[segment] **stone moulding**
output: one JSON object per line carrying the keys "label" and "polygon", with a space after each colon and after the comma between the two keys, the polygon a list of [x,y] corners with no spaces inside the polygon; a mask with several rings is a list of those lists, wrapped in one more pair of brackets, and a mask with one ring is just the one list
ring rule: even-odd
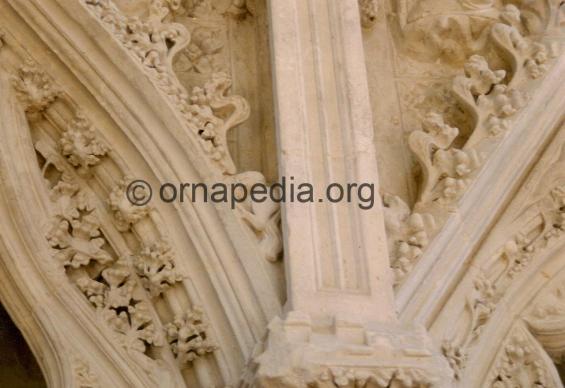
{"label": "stone moulding", "polygon": [[[562,125],[558,125],[558,131],[534,166],[509,204],[505,205],[503,213],[470,259],[471,269],[463,274],[457,286],[440,308],[430,324],[435,335],[443,340],[443,352],[461,385],[476,386],[483,379],[497,380],[499,384],[512,381],[522,381],[522,385],[534,384],[537,378],[544,379],[547,386],[555,386],[555,369],[547,355],[551,356],[556,363],[560,364],[562,307],[559,285],[563,275],[562,251],[564,242],[564,191],[565,177],[563,170],[565,132]],[[501,345],[503,336],[508,336],[512,326],[523,327],[518,344],[512,345],[507,356]],[[485,375],[491,363],[485,362],[485,358],[494,357],[497,352],[504,361],[500,362],[498,377]],[[520,350],[525,339],[527,350]],[[524,373],[519,372],[516,368],[522,368]],[[530,371],[529,367],[539,365]],[[544,370],[540,376],[539,367]],[[526,363],[519,367],[520,362]]]}
{"label": "stone moulding", "polygon": [[[181,4],[159,0],[152,0],[149,15],[145,20],[137,17],[128,17],[110,0],[83,0],[83,4],[112,34],[141,66],[153,84],[162,92],[173,108],[182,119],[187,132],[200,144],[204,153],[204,159],[209,163],[216,178],[229,180],[231,176],[236,180],[241,175],[235,175],[237,170],[228,149],[227,140],[227,132],[247,120],[250,114],[249,102],[239,96],[228,94],[231,87],[231,79],[224,73],[214,73],[204,87],[196,87],[189,93],[184,89],[173,70],[172,61],[176,53],[185,47],[191,40],[190,34],[183,25],[168,21],[167,17],[178,9]],[[276,241],[281,239],[272,234],[278,230],[278,216],[276,210],[269,215],[262,230],[253,229],[251,235],[258,231],[263,246],[265,236],[272,248],[260,248],[268,260],[276,261],[282,249],[282,244]],[[266,227],[270,232],[264,233]],[[250,226],[244,222],[243,226]],[[277,207],[275,203],[270,204]]]}
{"label": "stone moulding", "polygon": [[[180,309],[188,302],[182,292],[187,292],[190,299],[201,301],[211,326],[205,333],[219,345],[204,352],[196,351],[207,360],[196,364],[202,386],[221,384],[236,384],[240,371],[238,366],[255,345],[255,339],[261,336],[267,321],[280,311],[281,301],[268,268],[274,264],[266,261],[258,244],[263,230],[273,233],[271,226],[265,227],[274,212],[267,214],[267,220],[261,219],[254,225],[258,232],[247,227],[235,212],[218,209],[218,214],[214,211],[185,207],[177,215],[165,220],[156,216],[160,211],[151,210],[144,214],[133,214],[118,200],[112,201],[104,195],[95,200],[95,206],[81,205],[82,199],[75,198],[71,187],[64,184],[57,186],[51,200],[45,188],[45,180],[41,174],[48,178],[63,164],[68,169],[74,169],[77,181],[93,183],[93,191],[99,194],[101,186],[108,196],[124,176],[133,172],[128,167],[129,144],[136,144],[138,159],[154,167],[145,171],[154,181],[203,181],[196,171],[208,178],[214,175],[204,161],[200,145],[189,143],[185,132],[163,130],[156,144],[149,140],[155,137],[149,128],[181,128],[167,109],[158,110],[165,107],[153,88],[143,81],[146,77],[138,71],[136,79],[134,98],[122,99],[123,95],[116,95],[114,86],[108,86],[106,76],[115,84],[122,84],[119,93],[129,94],[131,78],[116,79],[116,73],[107,70],[77,71],[79,80],[72,78],[73,73],[41,55],[50,52],[46,48],[37,51],[38,59],[57,81],[63,81],[64,98],[54,99],[48,107],[40,109],[39,121],[19,122],[21,134],[13,138],[28,144],[32,143],[28,138],[31,126],[32,132],[41,133],[44,126],[51,126],[62,133],[69,130],[77,132],[67,135],[61,143],[45,141],[35,143],[40,151],[38,160],[46,159],[50,161],[30,175],[35,176],[32,192],[42,194],[37,206],[24,206],[24,213],[36,208],[46,210],[40,217],[45,221],[34,221],[46,230],[37,231],[37,236],[49,232],[47,209],[52,207],[60,211],[61,221],[75,218],[78,210],[69,210],[67,204],[74,203],[80,213],[94,211],[101,217],[101,228],[97,228],[94,220],[86,219],[84,225],[76,222],[77,236],[67,235],[72,221],[57,230],[53,230],[52,241],[55,249],[65,251],[60,261],[46,259],[54,252],[35,248],[31,250],[43,253],[43,259],[36,258],[38,265],[49,267],[43,283],[38,281],[38,288],[60,286],[54,291],[44,292],[54,298],[45,302],[45,306],[51,306],[53,311],[63,311],[67,308],[76,312],[78,327],[71,322],[49,332],[48,338],[55,341],[54,347],[62,354],[68,349],[81,344],[86,348],[108,353],[114,367],[105,374],[96,372],[103,386],[154,386],[154,381],[167,381],[172,374],[177,386],[184,386],[179,374],[180,368],[190,369],[190,361],[178,366],[174,363],[153,363],[134,355],[141,353],[142,347],[138,341],[127,342],[128,354],[124,354],[116,345],[119,341],[107,335],[101,327],[96,327],[92,314],[110,294],[118,312],[115,317],[103,316],[109,323],[117,328],[118,337],[129,337],[133,330],[140,332],[147,348],[164,342],[151,339],[151,331],[158,331],[158,324],[153,327],[147,319],[155,319],[153,306],[145,309],[138,302],[124,315],[119,303],[131,293],[129,279],[139,276],[147,281],[141,283],[162,310],[163,299],[173,309]],[[69,288],[70,282],[60,273],[66,262],[68,268],[75,266],[79,274],[88,263],[95,266],[108,264],[107,255],[94,250],[110,247],[118,253],[127,253],[119,237],[121,232],[130,244],[137,237],[151,235],[152,231],[170,229],[169,222],[179,227],[174,229],[186,234],[183,240],[194,241],[196,246],[184,244],[182,264],[176,259],[173,267],[180,272],[173,274],[166,258],[162,255],[154,255],[153,259],[166,261],[163,267],[157,268],[147,261],[134,263],[132,272],[119,267],[101,273],[99,278],[89,280],[80,276],[76,288]],[[64,40],[58,40],[55,33],[42,23],[58,5],[43,1],[36,4],[15,2],[14,8],[36,22],[32,27],[38,29],[61,56],[69,55],[76,58],[72,44]],[[127,139],[118,149],[106,141],[100,142],[104,147],[93,142],[89,126],[80,119],[75,122],[65,119],[63,112],[72,112],[77,106],[77,101],[87,102],[84,115],[92,119],[92,125],[102,133],[102,138],[108,139],[108,133],[117,128],[113,135],[120,139]],[[219,77],[209,91],[210,95],[199,96],[221,111],[233,103],[223,93],[229,84]],[[79,4],[69,2],[64,5],[88,22],[71,34],[75,38],[86,38],[80,42],[89,46],[88,34],[80,35],[89,29],[93,31],[100,27]],[[179,136],[187,151],[178,153],[176,158],[164,158],[160,151],[160,140],[174,145],[175,136]],[[17,30],[12,30],[7,49],[16,57],[21,54],[17,39],[22,39]],[[76,345],[64,342],[57,333],[65,327],[78,338]],[[50,369],[67,371],[66,361],[47,356]],[[55,295],[68,293],[73,294],[66,304],[57,304]],[[100,55],[90,65],[105,67],[104,53],[94,50]],[[172,352],[167,356],[167,346],[155,346],[165,359],[175,360]],[[145,92],[153,93],[153,107],[146,106],[142,97]],[[73,386],[60,377],[53,377],[53,386]],[[127,254],[120,263],[110,251],[111,259],[119,266],[129,266]],[[90,241],[91,244],[68,244],[69,239],[78,238],[79,234],[81,241]],[[187,280],[184,276],[188,265],[193,265],[194,274]],[[178,252],[178,231],[170,241]],[[6,194],[2,198],[19,198],[23,201],[28,197]],[[113,53],[113,58],[124,58],[120,48]],[[50,318],[38,312],[42,326]],[[85,62],[68,60],[69,64],[84,66]],[[22,147],[11,147],[14,154],[22,153]],[[167,317],[165,312],[163,323],[173,322],[173,316]],[[104,103],[103,108],[91,97],[91,93]],[[21,189],[17,180],[11,180],[9,185]],[[15,11],[3,2],[2,6],[14,15]],[[32,149],[27,159],[36,161]],[[38,8],[46,12],[36,18]],[[58,146],[64,152],[55,157]],[[28,220],[34,217],[29,214],[21,219]],[[135,67],[128,70],[130,75],[136,72]],[[223,349],[229,349],[233,352],[228,356]],[[135,300],[139,295],[137,290],[133,290]],[[26,226],[18,226],[16,230],[25,230]],[[253,215],[253,209],[242,209]],[[42,118],[47,110],[48,121]],[[114,167],[107,168],[108,163],[115,163]],[[146,253],[151,257],[153,251],[149,249]],[[22,167],[18,166],[15,171],[22,172]],[[152,241],[145,241],[150,249]],[[28,255],[29,259],[35,261],[36,257]],[[38,344],[42,338],[32,339]],[[84,338],[92,343],[80,342]],[[147,87],[142,94],[139,88]],[[18,64],[8,63],[9,68]],[[132,112],[143,117],[131,116]],[[18,210],[22,203],[13,207]],[[86,316],[91,321],[83,322]],[[138,174],[142,169],[135,167]],[[152,236],[153,242],[159,240]],[[194,233],[192,238],[185,237]],[[155,174],[163,178],[156,179]],[[80,186],[88,191],[88,187]],[[115,213],[122,219],[117,219]]]}
{"label": "stone moulding", "polygon": [[[471,125],[463,127],[439,111],[431,111],[408,140],[421,168],[422,183],[416,207],[387,194],[367,213],[350,205],[310,208],[244,203],[237,207],[150,204],[136,208],[124,198],[129,183],[138,176],[152,182],[187,182],[266,183],[258,172],[238,171],[228,151],[226,134],[246,120],[251,104],[230,93],[231,77],[205,68],[207,59],[191,56],[204,82],[200,88],[185,90],[171,67],[181,49],[218,51],[218,43],[201,31],[175,23],[179,7],[210,16],[217,11],[212,0],[72,0],[0,0],[0,24],[4,30],[0,59],[0,298],[24,333],[43,368],[48,385],[58,387],[271,387],[368,388],[561,386],[555,365],[564,355],[563,252],[565,198],[563,129],[565,56],[553,61],[551,48],[537,40],[545,26],[535,16],[549,2],[529,1],[505,2],[473,45],[464,17],[447,17],[440,35],[429,34],[433,54],[450,55],[462,68],[451,84],[451,97]],[[277,0],[269,1],[281,173],[323,185],[330,177],[379,184],[362,36],[380,32],[385,1],[341,0]],[[244,26],[259,8],[253,0],[222,0],[225,22]],[[502,3],[486,0],[421,1],[433,13],[447,4],[472,14]],[[400,247],[393,267],[402,278],[395,292],[388,259],[387,238]],[[464,48],[436,39],[444,33],[460,34]],[[278,256],[284,243],[286,275]],[[420,1],[398,1],[399,5],[416,4]],[[479,52],[485,43],[493,52]],[[279,233],[282,218],[286,234]]]}

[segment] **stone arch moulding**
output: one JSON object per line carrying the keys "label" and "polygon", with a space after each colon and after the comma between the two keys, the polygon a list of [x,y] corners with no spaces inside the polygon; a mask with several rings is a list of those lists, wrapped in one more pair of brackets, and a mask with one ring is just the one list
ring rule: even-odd
{"label": "stone arch moulding", "polygon": [[[250,115],[246,101],[229,93],[229,78],[215,74],[203,88],[190,94],[178,85],[171,68],[171,57],[187,41],[183,27],[162,19],[168,8],[153,8],[145,24],[136,32],[130,19],[109,1],[4,1],[0,2],[0,24],[2,31],[0,58],[2,110],[0,128],[3,139],[0,152],[2,233],[0,239],[2,263],[0,297],[29,342],[50,386],[211,386],[237,384],[255,346],[264,336],[268,321],[280,313],[284,298],[280,261],[276,261],[280,245],[278,208],[257,209],[181,204],[174,207],[156,203],[136,208],[126,202],[125,189],[133,178],[145,179],[157,188],[160,182],[230,182],[261,178],[259,173],[240,173],[232,163],[225,142],[226,133]],[[157,41],[151,39],[161,33],[168,38]]]}

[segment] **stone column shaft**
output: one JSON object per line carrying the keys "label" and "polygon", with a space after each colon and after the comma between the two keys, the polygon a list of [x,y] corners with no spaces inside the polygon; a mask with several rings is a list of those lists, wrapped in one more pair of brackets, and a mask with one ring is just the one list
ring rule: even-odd
{"label": "stone column shaft", "polygon": [[[288,280],[288,310],[307,314],[314,319],[338,319],[344,317],[359,322],[391,322],[395,320],[393,296],[381,201],[379,197],[377,168],[373,138],[372,117],[366,78],[359,12],[356,0],[287,0],[270,2],[280,174],[288,180],[292,175],[295,183],[308,182],[314,186],[316,201],[324,196],[326,188],[330,183],[368,183],[374,185],[374,203],[372,209],[364,210],[355,203],[285,203],[283,213],[283,226],[285,230],[285,256]],[[370,191],[366,186],[365,195]]]}

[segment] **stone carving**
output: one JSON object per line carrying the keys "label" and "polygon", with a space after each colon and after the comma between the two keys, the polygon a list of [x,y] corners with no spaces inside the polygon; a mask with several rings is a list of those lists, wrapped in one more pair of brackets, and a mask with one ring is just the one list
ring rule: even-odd
{"label": "stone carving", "polygon": [[565,317],[565,286],[560,285],[549,292],[544,294],[543,298],[540,298],[538,303],[533,307],[528,320],[544,320],[550,318]]}
{"label": "stone carving", "polygon": [[183,70],[190,71],[202,74],[212,74],[218,72],[226,71],[222,50],[225,46],[225,42],[220,35],[223,31],[203,27],[199,27],[193,31],[190,44],[181,54],[184,54],[188,61]]}
{"label": "stone carving", "polygon": [[177,315],[173,321],[165,326],[166,337],[179,363],[182,364],[192,361],[216,350],[216,347],[208,337],[206,332],[208,325],[205,321],[203,311],[198,307],[194,307],[193,309],[182,314]]}
{"label": "stone carving", "polygon": [[[426,228],[427,240],[431,240],[448,217],[448,213],[463,194],[481,165],[483,158],[492,152],[493,146],[511,127],[510,117],[514,115],[526,105],[528,98],[526,93],[513,86],[524,84],[528,79],[540,77],[547,69],[548,53],[544,45],[522,35],[530,30],[524,24],[533,25],[532,14],[523,15],[517,6],[509,4],[502,9],[485,29],[485,42],[491,42],[495,45],[502,60],[508,62],[511,70],[509,74],[504,70],[492,70],[486,58],[477,54],[472,54],[464,64],[464,74],[456,76],[452,83],[452,93],[460,107],[472,120],[471,129],[463,133],[457,128],[447,123],[445,116],[434,112],[428,114],[423,121],[421,130],[416,130],[410,134],[408,143],[421,168],[420,187],[418,198],[410,214],[430,214],[434,217],[435,228]],[[423,253],[424,244],[406,244],[406,237],[389,241],[389,249],[392,253],[392,266],[397,277],[397,283],[401,282]],[[479,8],[492,6],[481,3]],[[481,51],[472,48],[471,52]],[[410,219],[404,216],[405,223]],[[395,220],[386,223],[393,224]]]}
{"label": "stone carving", "polygon": [[463,369],[466,361],[466,355],[463,353],[461,347],[455,346],[449,341],[445,341],[442,345],[442,353],[448,361],[449,365],[453,372],[453,377],[458,380],[461,378]]}
{"label": "stone carving", "polygon": [[[191,36],[190,43],[183,49],[175,59],[174,66],[175,72],[184,78],[186,77],[193,79],[195,75],[208,77],[215,73],[228,71],[227,54],[225,49],[227,45],[227,21],[218,8],[218,4],[210,1],[192,1],[174,12],[175,18],[189,31]],[[243,16],[245,11],[245,0],[242,4],[235,4],[229,9],[235,14]]]}
{"label": "stone carving", "polygon": [[490,318],[495,309],[500,296],[495,285],[488,279],[484,273],[480,272],[478,276],[474,279],[472,292],[467,300],[466,304],[471,312],[472,319],[471,317],[470,331],[467,336],[467,340],[463,347],[466,347],[473,341],[478,338],[483,327]]}
{"label": "stone carving", "polygon": [[164,19],[171,11],[180,7],[179,2],[157,1],[151,1],[148,17],[144,20],[138,17],[128,17],[122,14],[118,7],[111,0],[82,0],[85,5],[99,18],[110,26],[114,34],[130,52],[154,76],[161,72],[166,74],[172,63],[172,59],[177,52],[188,43],[189,35],[182,25],[174,23],[163,23]]}
{"label": "stone carving", "polygon": [[[97,317],[110,328],[117,342],[147,368],[154,368],[147,362],[152,361],[148,351],[150,346],[162,346],[164,336],[143,288],[147,287],[151,295],[157,295],[180,278],[174,271],[174,262],[170,247],[158,244],[142,249],[140,257],[125,256],[118,258],[115,249],[103,233],[99,216],[103,210],[96,208],[84,189],[82,177],[89,174],[109,152],[109,148],[97,139],[96,132],[90,120],[79,110],[63,131],[57,143],[39,141],[35,144],[37,152],[45,159],[44,171],[52,165],[60,172],[47,184],[52,185],[50,192],[53,213],[52,226],[45,237],[54,251],[54,258],[61,263],[69,277],[95,308]],[[125,189],[129,181],[126,176],[110,194],[110,209],[115,213],[116,225],[123,231],[129,230],[132,225],[147,215],[148,209],[141,207],[133,207],[125,197]]]}
{"label": "stone carving", "polygon": [[433,232],[435,228],[434,218],[429,214],[411,213],[409,206],[398,197],[385,194],[383,196],[383,202],[388,243],[390,254],[396,259],[392,264],[396,283],[400,282],[411,270],[415,262],[429,242],[429,233]]}
{"label": "stone carving", "polygon": [[[283,244],[280,232],[280,206],[269,198],[263,202],[256,202],[246,198],[247,200],[237,204],[238,214],[245,223],[250,227],[257,237],[262,255],[268,260],[272,262],[276,261],[280,256]],[[245,185],[249,193],[254,184],[266,184],[264,176],[257,172],[245,172],[234,176],[233,179],[229,179],[230,183],[237,183]],[[239,201],[244,198],[238,197]]]}
{"label": "stone carving", "polygon": [[144,354],[148,345],[163,346],[163,341],[162,336],[154,325],[152,316],[146,302],[140,302],[133,305],[128,305],[126,310],[109,309],[103,310],[103,315],[105,320],[117,335],[118,340],[123,347],[129,351],[135,351]]}
{"label": "stone carving", "polygon": [[562,282],[563,278],[560,274],[556,280],[556,284],[549,287],[537,297],[532,306],[526,313],[524,318],[531,333],[542,346],[554,363],[558,365],[562,364],[563,356],[565,349],[564,345],[565,343],[565,288]]}
{"label": "stone carving", "polygon": [[128,258],[120,258],[113,264],[102,270],[97,280],[84,276],[79,277],[76,281],[77,286],[97,310],[100,317],[114,330],[120,343],[125,349],[145,354],[148,345],[163,346],[163,339],[155,325],[152,314],[146,301],[142,300],[143,296],[132,274],[131,264]]}
{"label": "stone carving", "polygon": [[504,345],[502,353],[496,362],[493,374],[494,376],[488,384],[493,388],[516,387],[554,387],[555,382],[551,380],[545,364],[541,356],[539,346],[536,345],[530,335],[521,331],[517,331],[511,335]]}
{"label": "stone carving", "polygon": [[84,265],[88,265],[91,261],[95,261],[101,264],[109,263],[112,259],[110,255],[102,248],[105,243],[100,231],[100,226],[94,215],[89,214],[84,216],[80,219],[74,220],[70,223],[66,220],[61,220],[57,221],[47,236],[50,245],[57,250],[55,258],[60,261],[63,265],[77,268]]}
{"label": "stone carving", "polygon": [[70,222],[76,219],[79,219],[81,212],[85,212],[90,213],[93,209],[85,193],[79,190],[79,185],[74,180],[72,176],[68,173],[63,173],[60,180],[57,183],[52,189],[50,199],[54,203],[55,213],[60,219]]}
{"label": "stone carving", "polygon": [[90,370],[90,366],[86,362],[79,358],[75,358],[73,361],[76,386],[79,388],[99,388],[100,386],[97,376]]}
{"label": "stone carving", "polygon": [[[526,39],[520,31],[521,19],[520,11],[513,5],[509,4],[505,8],[506,13],[504,14],[502,19],[504,23],[498,23],[493,26],[492,31],[492,39],[494,43],[498,48],[503,56],[510,64],[514,76],[518,76],[524,74],[533,79],[539,78],[547,70],[548,53],[545,45],[538,42],[531,42]],[[504,15],[512,15],[505,18]]]}
{"label": "stone carving", "polygon": [[[139,60],[148,76],[167,97],[178,113],[184,118],[188,131],[195,136],[211,164],[220,175],[231,176],[236,174],[237,170],[227,146],[227,132],[247,120],[250,113],[249,104],[245,99],[228,93],[232,85],[230,77],[224,73],[216,71],[222,68],[220,59],[223,43],[218,28],[202,26],[192,30],[192,35],[183,24],[167,22],[167,17],[173,14],[180,18],[188,16],[195,18],[221,18],[211,1],[191,1],[186,9],[177,2],[166,2],[162,0],[153,0],[149,15],[146,19],[125,16],[110,0],[82,0],[87,8],[102,22],[133,56]],[[172,67],[172,58],[181,51],[189,59],[189,68],[208,74],[208,81],[202,86],[194,87],[189,94],[179,81]],[[135,208],[126,202],[121,185],[112,193],[110,202],[119,223],[120,230],[127,229],[145,213],[144,207]],[[271,260],[278,255],[280,240],[277,211],[273,211],[270,221],[259,227],[259,244],[266,257]],[[244,4],[238,0],[232,4],[239,10]]]}
{"label": "stone carving", "polygon": [[437,61],[454,64],[461,63],[470,56],[487,50],[492,29],[494,25],[501,21],[515,28],[517,32],[529,35],[540,33],[549,23],[550,8],[546,1],[518,2],[514,4],[503,4],[494,1],[472,0],[435,1],[426,0],[414,1],[402,0],[396,3],[397,22],[403,39],[398,43],[411,55],[423,60],[432,62]]}
{"label": "stone carving", "polygon": [[149,214],[151,208],[147,205],[134,205],[128,198],[126,190],[130,189],[131,177],[127,176],[120,180],[110,193],[108,201],[109,207],[113,212],[116,223],[116,227],[121,231],[126,231]]}
{"label": "stone carving", "polygon": [[231,175],[237,172],[228,150],[226,137],[228,130],[244,122],[249,116],[249,106],[245,99],[238,96],[229,96],[228,91],[231,86],[231,79],[224,73],[213,74],[211,81],[207,82],[203,88],[195,87],[192,91],[190,98],[191,105],[182,108],[183,115],[195,130],[203,149],[213,161],[220,165],[223,172]]}
{"label": "stone carving", "polygon": [[49,107],[56,99],[60,95],[60,91],[54,84],[50,77],[46,73],[39,69],[35,62],[28,60],[24,65],[20,67],[18,73],[13,79],[13,84],[18,96],[24,106],[25,111],[32,116],[39,114]]}
{"label": "stone carving", "polygon": [[[471,315],[469,328],[459,344],[449,343],[450,348],[457,349],[464,356],[481,335],[482,330],[490,320],[500,301],[516,276],[526,268],[532,262],[533,258],[549,245],[551,241],[563,235],[565,228],[565,189],[559,186],[549,190],[548,194],[538,199],[533,206],[537,206],[541,225],[526,224],[526,229],[518,232],[500,248],[492,258],[481,269],[473,280],[473,288],[471,294],[467,297],[466,306]],[[457,375],[464,366],[463,360],[457,364]],[[546,308],[539,306],[536,314],[545,314]],[[561,305],[557,304],[549,308],[558,310]]]}
{"label": "stone carving", "polygon": [[248,15],[255,15],[255,3],[254,5],[255,0],[233,0],[230,6],[226,12],[227,14],[231,15],[237,19],[241,19],[246,17]]}
{"label": "stone carving", "polygon": [[525,106],[526,98],[522,92],[510,88],[502,83],[507,73],[503,70],[492,71],[484,57],[473,55],[465,65],[465,75],[459,76],[455,78],[453,86],[454,93],[462,107],[467,110],[474,119],[475,123],[473,130],[465,144],[465,148],[478,147],[482,141],[505,132],[509,125],[507,119]]}
{"label": "stone carving", "polygon": [[59,141],[63,156],[67,157],[70,164],[79,168],[79,173],[85,173],[89,167],[96,165],[100,162],[100,158],[106,155],[108,148],[98,140],[92,125],[80,110],[71,122]]}
{"label": "stone carving", "polygon": [[174,255],[170,246],[166,241],[159,241],[143,248],[140,253],[133,258],[136,271],[141,280],[143,287],[150,292],[151,296],[155,297],[159,295],[177,282],[183,280],[176,270],[174,260]]}
{"label": "stone carving", "polygon": [[480,162],[477,153],[473,150],[459,150],[451,147],[452,143],[459,133],[458,129],[450,126],[445,123],[442,116],[436,113],[432,113],[427,116],[422,125],[422,131],[413,131],[409,138],[409,144],[411,149],[417,157],[422,169],[422,180],[419,205],[421,209],[423,204],[434,202],[448,202],[459,196],[466,186],[468,177],[478,166]]}
{"label": "stone carving", "polygon": [[[172,104],[185,119],[190,132],[198,136],[200,143],[213,164],[217,165],[222,173],[235,174],[235,167],[227,149],[225,137],[227,131],[247,119],[249,114],[249,108],[247,103],[242,97],[225,95],[232,84],[226,74],[214,74],[211,81],[202,88],[196,87],[189,96],[178,80],[172,69],[172,57],[190,43],[190,35],[182,24],[164,22],[165,17],[172,11],[178,10],[181,5],[155,0],[152,4],[151,11],[147,20],[126,17],[110,0],[83,0],[86,5],[111,31],[116,38],[140,61],[148,75],[167,96]],[[205,32],[195,40],[214,52],[213,45],[208,39]],[[209,2],[196,2],[197,7],[210,7]]]}
{"label": "stone carving", "polygon": [[376,0],[358,0],[359,6],[361,19],[361,23],[364,28],[369,28],[373,27],[376,22],[376,19],[378,14],[379,6]]}
{"label": "stone carving", "polygon": [[434,387],[435,378],[429,376],[425,371],[414,368],[384,368],[376,370],[340,368],[334,367],[323,371],[315,381],[309,381],[307,386],[318,387],[326,387],[329,383],[332,386],[343,387],[352,386],[362,388],[380,388],[393,387],[404,388],[423,387]]}

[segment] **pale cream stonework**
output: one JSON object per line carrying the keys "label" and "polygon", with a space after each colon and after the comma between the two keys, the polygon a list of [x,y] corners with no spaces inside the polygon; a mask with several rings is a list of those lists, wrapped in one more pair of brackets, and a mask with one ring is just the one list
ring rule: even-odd
{"label": "pale cream stonework", "polygon": [[[24,335],[51,387],[552,387],[562,387],[565,374],[565,152],[565,4],[553,0],[0,0],[0,300]],[[154,201],[138,207],[127,200],[127,187],[138,178],[156,187],[165,182],[272,184],[282,177],[310,183],[321,191],[332,182],[374,183],[378,199],[369,211],[354,204],[245,202],[231,209],[229,204]]]}

